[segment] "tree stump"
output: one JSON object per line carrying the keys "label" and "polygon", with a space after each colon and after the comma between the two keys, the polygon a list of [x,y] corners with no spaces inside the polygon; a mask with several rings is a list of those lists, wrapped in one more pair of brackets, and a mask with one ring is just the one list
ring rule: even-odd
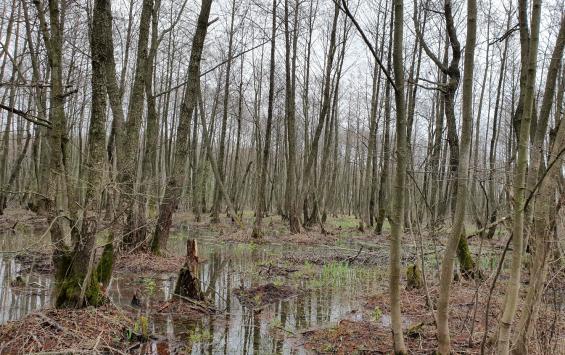
{"label": "tree stump", "polygon": [[204,296],[200,286],[200,281],[198,278],[198,274],[199,264],[197,243],[195,240],[189,239],[187,242],[187,253],[185,262],[179,273],[176,284],[174,293],[180,296],[196,300],[204,300]]}
{"label": "tree stump", "polygon": [[412,264],[408,266],[406,271],[407,283],[406,289],[409,290],[415,289],[419,289],[423,287],[423,281],[421,272],[417,264]]}

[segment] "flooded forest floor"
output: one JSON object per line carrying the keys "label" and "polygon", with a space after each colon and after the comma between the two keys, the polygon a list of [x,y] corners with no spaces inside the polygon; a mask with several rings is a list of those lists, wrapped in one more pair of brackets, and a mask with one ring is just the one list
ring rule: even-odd
{"label": "flooded forest floor", "polygon": [[[227,218],[220,224],[211,225],[206,218],[197,224],[191,215],[176,214],[167,256],[159,257],[140,252],[116,257],[112,281],[106,290],[108,301],[104,307],[56,310],[51,307],[53,280],[49,239],[44,222],[27,210],[7,210],[0,220],[0,354],[62,351],[66,352],[167,354],[171,353],[214,354],[300,354],[317,353],[340,354],[388,354],[392,350],[388,288],[389,238],[387,225],[382,235],[375,235],[371,227],[359,230],[357,220],[351,216],[332,216],[325,224],[326,234],[317,227],[291,236],[285,223],[277,215],[264,219],[265,237],[261,240],[251,239],[252,213],[244,214],[246,230],[238,230]],[[453,350],[458,353],[479,354],[483,337],[488,350],[496,330],[507,274],[504,268],[490,291],[508,235],[501,231],[491,240],[469,239],[470,247],[482,277],[474,279],[457,274],[452,288],[450,322]],[[410,265],[423,266],[424,280],[408,287],[406,272],[402,278],[402,302],[403,322],[408,350],[413,354],[432,354],[437,346],[433,308],[437,299],[439,266],[448,229],[423,230],[421,235],[404,234],[402,264],[405,272]],[[565,327],[563,319],[565,278],[562,272],[552,276],[545,289],[534,341],[529,346],[532,354],[557,353],[564,347]],[[188,238],[198,240],[199,256],[198,275],[206,302],[191,301],[174,294],[175,281],[184,259]],[[525,271],[521,291],[522,302],[525,295],[529,275]],[[488,323],[484,319],[488,307]]]}

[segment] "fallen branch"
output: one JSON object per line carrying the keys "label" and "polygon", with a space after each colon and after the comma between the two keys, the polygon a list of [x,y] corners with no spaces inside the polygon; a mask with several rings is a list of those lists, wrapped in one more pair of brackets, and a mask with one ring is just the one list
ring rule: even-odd
{"label": "fallen branch", "polygon": [[478,235],[487,230],[490,229],[507,220],[510,218],[510,215],[507,215],[495,221],[472,233],[467,235],[467,239],[469,239],[473,237],[474,236]]}
{"label": "fallen branch", "polygon": [[362,245],[357,253],[354,257],[351,257],[347,258],[348,265],[350,265],[358,258],[361,253],[363,249],[363,245]]}
{"label": "fallen branch", "polygon": [[197,301],[180,295],[176,293],[173,293],[172,295],[190,303],[197,307],[206,312],[212,312],[212,313],[216,311],[216,309],[210,305],[204,302]]}

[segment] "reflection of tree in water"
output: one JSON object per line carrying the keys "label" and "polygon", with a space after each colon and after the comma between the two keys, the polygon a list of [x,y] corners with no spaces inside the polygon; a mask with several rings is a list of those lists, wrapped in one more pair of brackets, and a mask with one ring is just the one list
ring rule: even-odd
{"label": "reflection of tree in water", "polygon": [[259,317],[260,313],[259,311],[254,311],[252,312],[253,320],[253,354],[259,354],[260,352],[261,338],[260,329],[261,325]]}
{"label": "reflection of tree in water", "polygon": [[231,260],[228,260],[227,271],[224,275],[226,287],[222,287],[223,293],[223,297],[226,303],[224,319],[224,354],[227,354],[228,349],[229,327],[229,320],[231,309],[231,298],[229,295],[231,291],[231,273],[228,271],[231,270]]}
{"label": "reflection of tree in water", "polygon": [[[0,253],[0,325],[9,320],[19,319],[20,318],[36,309],[40,309],[48,304],[50,300],[50,281],[49,277],[44,277],[40,274],[33,274],[33,264],[28,272],[22,272],[23,265],[18,267],[13,258],[4,257]],[[9,285],[16,277],[20,274],[26,285],[26,289],[21,291],[16,291]],[[44,285],[39,287],[37,285]]]}
{"label": "reflection of tree in water", "polygon": [[[275,318],[278,319],[280,316],[280,324],[282,330],[286,329],[288,315],[289,301],[282,301],[276,305],[276,314]],[[274,353],[282,353],[283,340],[273,337],[273,348],[275,349]]]}
{"label": "reflection of tree in water", "polygon": [[[230,289],[230,272],[222,273],[227,265],[229,264],[229,258],[223,257],[221,252],[215,250],[209,253],[207,267],[201,269],[201,280],[203,281],[204,293],[206,298],[214,301],[214,303],[219,310],[225,312],[225,322],[223,331],[224,345],[224,353],[227,353],[229,333],[229,324],[230,298],[220,293],[219,289],[223,291]],[[210,320],[208,323],[208,331],[210,335],[214,336],[214,321]],[[208,353],[212,353],[214,349],[214,340],[212,337],[212,341],[208,342]],[[222,283],[222,277],[219,276],[227,277],[226,288]]]}

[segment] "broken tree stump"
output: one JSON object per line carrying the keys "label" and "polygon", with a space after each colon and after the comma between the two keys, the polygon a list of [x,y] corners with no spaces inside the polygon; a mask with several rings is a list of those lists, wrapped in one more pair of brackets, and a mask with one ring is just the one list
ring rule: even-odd
{"label": "broken tree stump", "polygon": [[423,280],[421,271],[417,264],[412,264],[408,266],[406,271],[407,283],[406,289],[409,290],[415,289],[419,289],[423,287]]}
{"label": "broken tree stump", "polygon": [[187,253],[185,262],[179,273],[175,287],[174,293],[180,296],[200,301],[204,300],[204,295],[201,289],[200,282],[198,278],[199,263],[197,243],[196,240],[189,239],[187,242]]}

